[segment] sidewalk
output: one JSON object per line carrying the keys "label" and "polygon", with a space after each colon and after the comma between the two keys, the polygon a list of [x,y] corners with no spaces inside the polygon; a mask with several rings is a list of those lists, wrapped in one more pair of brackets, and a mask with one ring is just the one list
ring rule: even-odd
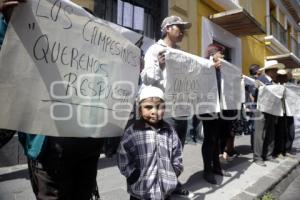
{"label": "sidewalk", "polygon": [[[227,163],[222,163],[225,169],[232,174],[232,177],[224,177],[217,176],[217,185],[212,185],[204,181],[202,177],[203,167],[201,151],[201,144],[190,143],[185,145],[184,154],[184,164],[185,168],[183,173],[180,177],[181,182],[191,191],[196,195],[191,199],[198,200],[211,200],[222,199],[226,200],[233,199],[237,200],[241,199],[243,200],[254,199],[259,196],[283,178],[288,173],[300,163],[300,143],[296,143],[297,156],[293,159],[289,158],[282,160],[277,164],[266,162],[267,167],[262,167],[252,163],[252,154],[250,151],[249,143],[250,139],[249,136],[241,136],[236,138],[236,142],[237,150],[242,154]],[[19,165],[17,166],[0,168],[0,200],[33,200],[34,196],[31,190],[30,183],[28,179],[26,165]],[[126,189],[126,184],[125,180],[120,174],[114,159],[106,159],[101,157],[99,160],[99,167],[97,180],[101,195],[102,200],[124,200],[129,199]],[[180,200],[180,197],[174,197],[173,200]]]}

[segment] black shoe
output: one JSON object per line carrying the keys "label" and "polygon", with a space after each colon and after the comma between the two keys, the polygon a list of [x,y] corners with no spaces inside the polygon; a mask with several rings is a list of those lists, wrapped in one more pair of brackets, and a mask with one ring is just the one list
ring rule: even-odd
{"label": "black shoe", "polygon": [[171,194],[180,196],[182,197],[191,198],[195,195],[193,193],[182,187],[178,187],[180,188],[176,188],[173,192],[173,193]]}
{"label": "black shoe", "polygon": [[231,157],[237,157],[241,154],[236,150],[234,149],[233,151],[227,152],[228,156]]}
{"label": "black shoe", "polygon": [[209,183],[213,184],[217,184],[216,180],[213,173],[203,173],[203,177],[205,181],[207,181]]}
{"label": "black shoe", "polygon": [[195,136],[193,137],[192,138],[193,142],[196,143],[197,143],[197,140]]}
{"label": "black shoe", "polygon": [[232,175],[228,172],[227,172],[224,170],[214,170],[214,174],[226,177],[231,177]]}
{"label": "black shoe", "polygon": [[253,162],[258,165],[264,167],[266,167],[266,165],[264,161],[262,160],[254,160]]}

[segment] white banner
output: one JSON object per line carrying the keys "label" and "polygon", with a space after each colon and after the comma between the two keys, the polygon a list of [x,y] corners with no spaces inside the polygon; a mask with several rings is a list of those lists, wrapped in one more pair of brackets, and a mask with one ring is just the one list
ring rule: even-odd
{"label": "white banner", "polygon": [[283,98],[284,91],[285,89],[283,85],[264,85],[259,88],[259,91],[257,103],[257,109],[261,111],[262,112],[268,113],[277,116],[283,116],[284,111],[283,110],[283,104],[281,99]]}
{"label": "white banner", "polygon": [[224,110],[240,110],[241,108],[241,103],[245,101],[245,96],[244,83],[242,83],[242,75],[241,68],[234,65],[224,60],[223,60],[221,64],[221,89],[222,93],[221,100],[221,109]]}
{"label": "white banner", "polygon": [[7,128],[35,134],[42,134],[56,136],[89,137],[105,137],[121,135],[128,119],[137,86],[140,60],[140,50],[120,34],[112,29],[107,22],[95,18],[76,5],[68,1],[40,0],[29,1],[16,8],[12,17],[0,55],[0,128]]}
{"label": "white banner", "polygon": [[[172,49],[168,49],[166,56],[166,68],[167,80],[165,92],[167,108],[166,116],[191,116],[194,114],[199,114],[220,112],[220,106],[217,83],[216,72],[215,68],[211,67],[212,61],[178,50]],[[241,74],[239,69],[235,66],[225,61],[222,61],[221,74],[221,80],[223,106],[224,110],[233,109],[240,109],[242,99]]]}
{"label": "white banner", "polygon": [[300,88],[298,84],[298,86],[293,84],[288,84],[284,87],[286,88],[285,93],[285,99],[286,115],[289,116],[300,116]]}

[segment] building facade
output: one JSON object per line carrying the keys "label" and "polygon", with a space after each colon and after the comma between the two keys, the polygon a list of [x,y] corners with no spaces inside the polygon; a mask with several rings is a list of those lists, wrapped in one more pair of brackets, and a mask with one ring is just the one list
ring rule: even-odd
{"label": "building facade", "polygon": [[226,49],[225,56],[227,60],[242,68],[244,74],[248,74],[248,69],[251,64],[258,64],[263,67],[266,60],[275,59],[285,64],[288,69],[300,68],[300,24],[300,0],[226,0],[135,0],[73,0],[73,2],[90,9],[94,12],[96,16],[123,26],[133,30],[144,35],[150,42],[154,42],[160,38],[160,25],[163,18],[169,15],[177,15],[193,23],[192,27],[188,32],[181,44],[181,48],[190,53],[202,56],[205,56],[206,47],[211,43],[217,43],[223,45]]}

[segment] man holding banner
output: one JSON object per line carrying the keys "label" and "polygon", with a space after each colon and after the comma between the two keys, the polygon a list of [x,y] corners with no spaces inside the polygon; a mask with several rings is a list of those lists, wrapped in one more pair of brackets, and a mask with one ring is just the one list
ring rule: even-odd
{"label": "man holding banner", "polygon": [[[164,19],[161,25],[162,37],[159,41],[152,45],[147,51],[145,55],[145,65],[144,69],[141,73],[141,77],[143,85],[150,85],[158,87],[165,91],[166,83],[166,78],[167,76],[165,66],[165,54],[168,48],[172,48],[179,49],[177,43],[181,42],[184,36],[184,31],[190,28],[192,24],[188,22],[183,21],[180,17],[176,16],[169,16]],[[175,129],[178,135],[181,142],[182,146],[184,146],[187,129],[187,121],[186,117],[175,118],[167,118],[166,121],[172,125]],[[184,189],[179,182],[177,189],[173,193],[184,196],[191,197],[192,195],[188,190]]]}
{"label": "man holding banner", "polygon": [[[253,162],[260,166],[266,166],[264,161],[268,161],[278,163],[278,162],[273,156],[274,151],[275,135],[275,127],[278,120],[278,113],[282,110],[276,111],[281,108],[281,100],[276,100],[279,101],[279,106],[273,107],[267,110],[268,106],[260,103],[265,99],[268,99],[270,105],[272,105],[273,101],[266,96],[263,92],[264,87],[268,90],[268,87],[272,86],[274,81],[276,81],[277,74],[277,70],[285,68],[284,64],[279,63],[275,60],[266,61],[266,62],[264,67],[259,70],[262,71],[263,69],[265,74],[258,77],[258,80],[262,82],[265,86],[261,86],[259,89],[259,93],[257,99],[258,103],[257,108],[257,112],[255,113],[255,117],[258,118],[255,122],[254,146],[253,153]],[[276,92],[281,92],[276,88],[275,88]]]}

